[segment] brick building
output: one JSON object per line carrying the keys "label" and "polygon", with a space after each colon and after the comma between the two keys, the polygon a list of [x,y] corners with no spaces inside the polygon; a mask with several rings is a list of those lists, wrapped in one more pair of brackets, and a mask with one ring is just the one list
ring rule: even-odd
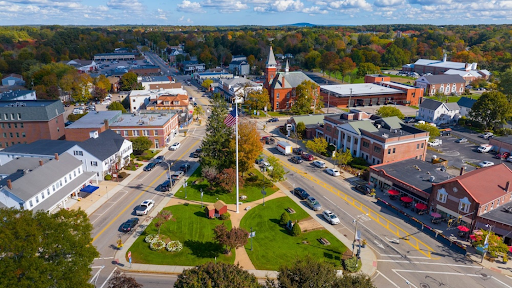
{"label": "brick building", "polygon": [[155,75],[159,75],[161,71],[160,67],[155,65],[135,65],[130,67],[129,72],[133,72],[140,76]]}
{"label": "brick building", "polygon": [[150,101],[150,103],[146,106],[146,110],[171,110],[184,111],[188,111],[189,101],[189,97],[186,95],[177,94],[179,95],[165,95],[159,96],[154,100]]}
{"label": "brick building", "polygon": [[81,118],[65,128],[65,136],[66,140],[71,141],[79,141],[79,142],[88,140],[90,137],[90,132],[96,131],[99,134],[107,130],[109,125],[116,121],[122,115],[122,111],[95,111],[87,114]]}
{"label": "brick building", "polygon": [[0,102],[0,148],[8,147],[17,144],[24,144],[33,142],[42,139],[50,139],[52,140],[63,139],[65,134],[64,125],[64,106],[60,100],[29,100],[25,101],[6,101]]}
{"label": "brick building", "polygon": [[489,144],[494,146],[493,147],[493,151],[494,150],[501,153],[506,152],[512,152],[512,136],[503,136],[501,137],[494,137],[489,140]]}
{"label": "brick building", "polygon": [[368,106],[373,105],[397,104],[406,105],[411,105],[418,106],[423,96],[423,90],[417,87],[395,82],[391,82],[389,76],[377,75],[365,75],[365,83],[359,84],[321,85],[320,93],[324,102],[330,106],[343,107]]}
{"label": "brick building", "polygon": [[[314,83],[314,81],[301,71],[290,72],[288,62],[286,64],[285,72],[277,72],[277,65],[272,48],[271,46],[269,54],[266,64],[265,73],[265,81],[263,86],[269,93],[271,109],[275,111],[278,110],[287,110],[292,107],[296,100],[296,87],[304,81],[310,81]],[[320,94],[320,86],[315,90],[314,90],[311,96],[314,99],[313,104],[314,105]]]}
{"label": "brick building", "polygon": [[448,95],[454,94],[459,95],[463,93],[465,88],[466,83],[463,77],[459,75],[448,75],[444,74],[442,75],[433,75],[423,76],[419,78],[415,81],[415,85],[423,89],[426,96],[431,96],[437,93]]}

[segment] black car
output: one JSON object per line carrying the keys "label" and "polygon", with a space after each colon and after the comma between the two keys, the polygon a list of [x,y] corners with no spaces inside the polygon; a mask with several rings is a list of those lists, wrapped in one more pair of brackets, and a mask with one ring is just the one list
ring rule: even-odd
{"label": "black car", "polygon": [[272,118],[268,120],[266,121],[268,122],[277,122],[280,120],[277,118]]}
{"label": "black car", "polygon": [[171,183],[170,179],[166,180],[161,184],[157,187],[157,190],[161,192],[165,192],[169,191],[169,187]]}
{"label": "black car", "polygon": [[154,162],[157,163],[161,163],[165,160],[164,156],[157,156],[159,157],[155,158]]}
{"label": "black car", "polygon": [[144,171],[151,171],[156,165],[156,163],[152,162],[150,163],[143,168]]}
{"label": "black car", "polygon": [[182,164],[179,169],[181,170],[179,171],[183,171],[186,172],[190,169],[191,165],[189,164]]}
{"label": "black car", "polygon": [[266,144],[268,145],[272,145],[275,144],[275,139],[271,137],[269,137],[264,140],[266,140]]}
{"label": "black car", "polygon": [[310,195],[303,189],[299,187],[298,187],[293,190],[293,194],[298,196],[301,200],[303,200],[307,199]]}
{"label": "black car", "polygon": [[293,153],[297,155],[302,155],[304,151],[304,150],[300,148],[293,148]]}
{"label": "black car", "polygon": [[291,157],[290,161],[296,164],[299,164],[303,162],[303,159],[299,156],[295,156]]}
{"label": "black car", "polygon": [[132,230],[139,222],[139,218],[132,218],[128,220],[121,226],[121,230],[124,232],[128,232]]}
{"label": "black car", "polygon": [[200,149],[196,149],[196,151],[192,153],[192,157],[195,158],[199,158],[200,154],[202,151],[202,149],[198,148]]}
{"label": "black car", "polygon": [[68,126],[74,123],[72,121],[68,121],[64,123],[66,128]]}

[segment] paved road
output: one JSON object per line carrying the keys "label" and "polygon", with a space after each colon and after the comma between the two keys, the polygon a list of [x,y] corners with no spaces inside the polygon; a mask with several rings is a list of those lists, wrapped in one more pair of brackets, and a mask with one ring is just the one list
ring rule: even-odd
{"label": "paved road", "polygon": [[339,80],[335,79],[329,79],[328,76],[323,77],[320,73],[313,72],[309,72],[303,71],[306,75],[321,86],[324,85],[332,85],[341,84]]}

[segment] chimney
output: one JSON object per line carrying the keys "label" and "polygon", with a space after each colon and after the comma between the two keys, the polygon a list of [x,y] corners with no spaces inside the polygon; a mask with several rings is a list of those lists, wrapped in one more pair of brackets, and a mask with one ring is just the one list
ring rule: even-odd
{"label": "chimney", "polygon": [[462,176],[465,172],[465,167],[464,166],[460,168],[460,176]]}
{"label": "chimney", "polygon": [[443,62],[446,62],[447,60],[447,54],[445,53],[443,57]]}
{"label": "chimney", "polygon": [[59,158],[59,154],[57,153],[53,154],[55,155],[55,160],[57,160],[58,162]]}
{"label": "chimney", "polygon": [[283,74],[282,85],[283,89],[285,86],[285,77]]}
{"label": "chimney", "polygon": [[470,70],[470,67],[468,63],[465,63],[465,70],[468,71]]}
{"label": "chimney", "polygon": [[505,187],[505,192],[507,193],[511,192],[510,189],[510,181],[507,181]]}
{"label": "chimney", "polygon": [[12,190],[12,183],[10,179],[8,179],[7,182],[7,187]]}
{"label": "chimney", "polygon": [[42,160],[39,160],[39,165],[42,166],[44,165],[42,164],[44,164]]}

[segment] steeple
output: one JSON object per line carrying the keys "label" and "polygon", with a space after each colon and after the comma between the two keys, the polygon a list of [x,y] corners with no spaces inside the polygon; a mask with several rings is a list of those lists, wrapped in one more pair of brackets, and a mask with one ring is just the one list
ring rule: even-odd
{"label": "steeple", "polygon": [[286,60],[285,73],[288,73],[289,71],[289,64],[288,59]]}
{"label": "steeple", "polygon": [[268,68],[272,67],[276,67],[277,65],[273,51],[272,46],[270,46],[270,49],[268,58],[266,63],[266,67]]}

